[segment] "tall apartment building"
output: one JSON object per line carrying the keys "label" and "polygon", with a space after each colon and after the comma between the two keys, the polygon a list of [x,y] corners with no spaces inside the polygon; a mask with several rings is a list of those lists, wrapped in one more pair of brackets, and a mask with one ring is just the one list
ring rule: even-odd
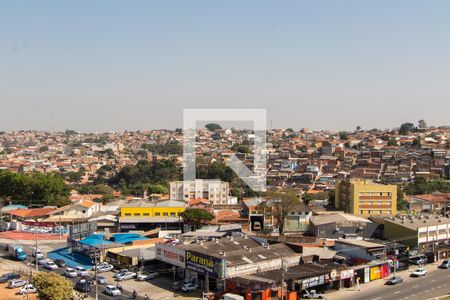
{"label": "tall apartment building", "polygon": [[213,204],[228,204],[229,196],[229,183],[214,179],[197,179],[192,181],[176,181],[170,183],[170,199],[181,200],[187,201],[193,199],[197,199],[201,198],[209,200]]}
{"label": "tall apartment building", "polygon": [[343,180],[336,183],[335,206],[339,209],[341,209],[348,213],[365,216],[376,216],[397,215],[397,185],[388,185],[378,184],[368,180]]}

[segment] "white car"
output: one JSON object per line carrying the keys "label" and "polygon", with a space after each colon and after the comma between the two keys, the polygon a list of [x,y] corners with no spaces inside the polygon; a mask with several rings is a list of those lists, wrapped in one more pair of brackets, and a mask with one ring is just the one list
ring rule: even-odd
{"label": "white car", "polygon": [[84,268],[80,266],[76,266],[78,267],[75,267],[75,272],[76,270],[77,275],[82,276],[86,276],[88,275],[88,271]]}
{"label": "white car", "polygon": [[16,288],[26,286],[24,285],[28,284],[28,281],[26,280],[18,279],[14,279],[16,280],[12,280],[9,282],[7,287],[10,288]]}
{"label": "white car", "polygon": [[32,256],[37,258],[39,259],[44,258],[44,255],[39,248],[35,249],[37,248],[32,248]]}
{"label": "white car", "polygon": [[46,268],[50,270],[57,270],[58,268],[58,266],[51,260],[47,260],[44,266]]}
{"label": "white car", "polygon": [[427,270],[423,268],[418,268],[413,272],[412,272],[411,276],[415,277],[419,277],[424,276],[427,274]]}
{"label": "white car", "polygon": [[122,274],[120,274],[115,278],[119,281],[127,280],[130,279],[135,278],[137,274],[133,272],[126,272]]}
{"label": "white car", "polygon": [[28,284],[26,285],[21,288],[20,287],[19,294],[23,294],[36,293],[37,291],[37,290],[32,284]]}
{"label": "white car", "polygon": [[143,274],[141,273],[137,275],[137,280],[140,281],[144,281],[152,279],[159,275],[158,273],[154,272],[149,272],[151,273]]}
{"label": "white car", "polygon": [[182,291],[186,292],[195,291],[198,287],[198,285],[193,283],[186,283],[181,287]]}
{"label": "white car", "polygon": [[73,269],[71,268],[67,268],[64,270],[64,274],[66,277],[73,278],[74,278],[78,276],[77,272]]}
{"label": "white car", "polygon": [[101,273],[104,272],[111,271],[115,268],[113,266],[107,263],[102,263],[104,264],[100,264],[96,266],[97,272]]}
{"label": "white car", "polygon": [[121,292],[116,286],[112,285],[107,285],[105,289],[105,293],[112,296],[117,296],[121,295]]}

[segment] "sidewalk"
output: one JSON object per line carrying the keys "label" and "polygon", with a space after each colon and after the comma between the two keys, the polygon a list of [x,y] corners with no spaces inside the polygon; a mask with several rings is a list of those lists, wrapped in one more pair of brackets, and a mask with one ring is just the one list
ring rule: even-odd
{"label": "sidewalk", "polygon": [[[364,284],[360,284],[360,291],[357,290],[356,286],[349,288],[344,288],[337,291],[330,291],[326,293],[326,298],[335,300],[345,299],[350,296],[353,296],[359,294],[364,294],[364,292],[376,290],[377,289],[383,287],[388,279],[394,275],[392,274],[388,277],[380,279]],[[402,276],[403,282],[408,282],[414,280],[413,278],[410,278],[410,274],[414,271],[417,266],[411,266],[409,270],[402,271],[396,272],[396,275]],[[433,262],[435,263],[427,264],[424,266],[428,273],[434,272],[438,270],[437,266],[439,266],[441,262]]]}

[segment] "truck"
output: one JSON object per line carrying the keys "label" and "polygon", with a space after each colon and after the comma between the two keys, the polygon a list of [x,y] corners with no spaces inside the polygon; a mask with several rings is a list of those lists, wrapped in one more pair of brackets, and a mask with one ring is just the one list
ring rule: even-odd
{"label": "truck", "polygon": [[27,256],[22,246],[8,244],[8,252],[11,256],[20,261],[22,261],[26,260]]}

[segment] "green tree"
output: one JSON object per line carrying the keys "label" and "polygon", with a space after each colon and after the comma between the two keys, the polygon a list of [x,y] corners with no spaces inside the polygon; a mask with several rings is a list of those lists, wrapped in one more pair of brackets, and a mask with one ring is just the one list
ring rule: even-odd
{"label": "green tree", "polygon": [[427,128],[427,126],[426,122],[422,119],[418,121],[418,128],[422,129]]}
{"label": "green tree", "polygon": [[397,210],[401,211],[405,211],[407,208],[407,203],[404,198],[404,193],[400,185],[397,185]]}
{"label": "green tree", "polygon": [[183,222],[195,226],[196,229],[200,228],[201,225],[209,223],[209,222],[215,218],[214,214],[210,212],[203,209],[189,208],[182,213]]}
{"label": "green tree", "polygon": [[214,131],[222,129],[222,128],[219,124],[215,123],[208,123],[210,124],[206,124],[205,127],[207,129],[210,131]]}
{"label": "green tree", "polygon": [[167,186],[170,181],[181,180],[181,169],[173,160],[159,160],[154,163],[146,160],[141,160],[135,165],[124,166],[118,173],[109,180],[109,183],[114,186],[119,188],[127,193],[133,193],[134,190],[137,194],[141,194],[150,186],[142,184],[159,184]]}
{"label": "green tree", "polygon": [[394,140],[392,139],[388,141],[387,146],[398,146],[397,142]]}
{"label": "green tree", "polygon": [[290,189],[283,192],[272,190],[268,191],[264,193],[264,197],[268,199],[268,200],[260,204],[259,203],[259,208],[269,212],[270,210],[278,225],[280,233],[283,234],[284,225],[288,215],[292,210],[294,206],[301,202],[300,201],[295,191]]}
{"label": "green tree", "polygon": [[50,205],[62,206],[70,203],[68,196],[69,196],[69,188],[65,184],[61,176],[51,173],[46,173],[44,174],[35,172],[31,173],[14,173],[4,170],[0,172],[0,197],[12,199],[14,203]]}
{"label": "green tree", "polygon": [[360,131],[361,130],[361,126],[357,125],[359,126],[356,126],[356,131]]}
{"label": "green tree", "polygon": [[33,286],[37,289],[38,293],[40,299],[47,300],[68,300],[72,297],[73,286],[71,281],[60,275],[55,273],[45,272],[40,272],[33,276],[32,282]]}
{"label": "green tree", "polygon": [[235,178],[235,174],[225,163],[216,161],[210,164],[198,164],[196,170],[196,174],[197,178],[208,179],[219,179],[231,183]]}
{"label": "green tree", "polygon": [[414,125],[411,123],[405,123],[401,125],[399,132],[399,134],[405,135],[408,134],[414,130]]}
{"label": "green tree", "polygon": [[305,193],[304,195],[303,193],[303,197],[302,201],[307,205],[315,199],[311,194]]}
{"label": "green tree", "polygon": [[339,136],[341,140],[348,140],[348,133],[344,131],[340,131],[342,132],[339,132]]}

